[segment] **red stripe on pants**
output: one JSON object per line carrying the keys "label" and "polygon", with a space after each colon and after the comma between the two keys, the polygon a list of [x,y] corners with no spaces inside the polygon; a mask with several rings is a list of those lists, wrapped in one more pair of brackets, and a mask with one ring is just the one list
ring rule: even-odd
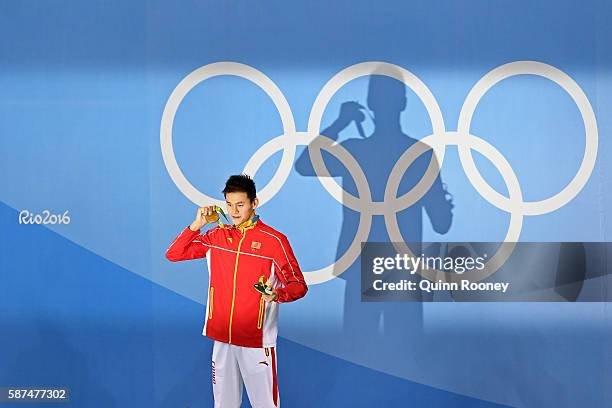
{"label": "red stripe on pants", "polygon": [[278,386],[277,382],[276,365],[275,348],[273,347],[271,348],[272,352],[272,360],[273,382],[273,401],[275,406],[277,406],[278,396]]}

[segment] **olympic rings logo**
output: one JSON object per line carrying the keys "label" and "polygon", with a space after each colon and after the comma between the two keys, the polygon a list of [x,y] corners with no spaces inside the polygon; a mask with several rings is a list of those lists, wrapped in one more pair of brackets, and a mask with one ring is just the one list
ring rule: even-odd
{"label": "olympic rings logo", "polygon": [[[179,189],[189,200],[198,205],[212,204],[223,205],[222,201],[210,197],[196,189],[184,176],[175,158],[172,142],[173,123],[178,107],[191,89],[208,78],[224,75],[233,75],[249,80],[266,92],[277,108],[283,125],[283,134],[275,137],[259,148],[245,166],[243,172],[254,176],[262,164],[277,151],[282,150],[281,163],[271,180],[258,193],[261,205],[272,199],[288,178],[295,158],[296,146],[307,145],[313,167],[321,184],[337,201],[360,214],[360,222],[354,238],[346,252],[335,262],[323,268],[303,273],[309,284],[323,283],[338,276],[351,266],[360,254],[360,243],[367,241],[373,215],[383,215],[390,240],[400,244],[398,250],[411,254],[400,232],[396,214],[417,202],[432,186],[442,167],[446,146],[457,145],[461,163],[469,180],[483,198],[496,207],[510,214],[510,224],[503,243],[478,276],[469,276],[473,280],[480,280],[493,273],[507,260],[520,236],[524,216],[542,215],[559,209],[576,197],[588,180],[595,165],[598,147],[598,132],[596,118],[590,102],[578,84],[564,72],[550,65],[534,61],[517,61],[502,65],[490,71],[477,82],[468,94],[460,112],[456,131],[446,131],[442,113],[435,98],[425,84],[411,72],[399,66],[384,62],[365,62],[356,64],[342,70],[327,82],[318,95],[310,113],[307,132],[296,131],[293,114],[285,97],[273,81],[260,71],[248,65],[234,62],[217,62],[200,67],[189,74],[176,86],[166,103],[161,122],[160,139],[162,156],[169,175]],[[562,87],[572,98],[578,107],[584,123],[586,140],[584,153],[580,167],[573,179],[556,195],[539,201],[524,201],[520,185],[515,173],[503,155],[489,143],[470,132],[471,119],[480,100],[496,83],[513,76],[526,74],[547,78]],[[324,110],[335,93],[351,80],[373,74],[387,76],[403,82],[421,99],[430,117],[433,133],[407,149],[401,156],[390,173],[382,203],[373,201],[365,173],[354,157],[341,145],[319,133]],[[347,169],[357,185],[358,197],[348,193],[331,177],[323,161],[321,150],[325,150],[336,157]],[[423,177],[410,191],[397,198],[397,193],[403,174],[418,157],[433,148],[432,159]],[[476,150],[497,167],[507,187],[509,197],[502,196],[486,182],[478,170],[472,156],[472,150]],[[441,279],[443,271],[423,270],[421,274],[429,280]]]}

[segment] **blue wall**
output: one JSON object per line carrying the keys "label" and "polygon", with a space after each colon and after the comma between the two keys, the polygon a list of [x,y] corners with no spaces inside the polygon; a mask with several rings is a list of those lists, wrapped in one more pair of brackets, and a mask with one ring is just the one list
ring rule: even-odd
{"label": "blue wall", "polygon": [[[170,128],[174,155],[184,177],[199,192],[218,200],[227,175],[242,172],[261,146],[284,133],[282,120],[296,123],[283,140],[289,166],[281,166],[282,150],[273,151],[255,175],[258,188],[279,187],[257,211],[264,221],[287,234],[312,287],[305,299],[281,307],[279,349],[280,392],[284,406],[495,406],[610,406],[612,312],[608,303],[407,303],[361,304],[358,298],[359,260],[339,265],[374,201],[394,205],[383,197],[392,167],[407,148],[443,123],[445,143],[439,178],[454,198],[450,228],[436,228],[445,204],[427,205],[428,196],[397,213],[399,228],[406,239],[429,241],[504,241],[514,216],[522,218],[516,240],[551,242],[606,242],[611,240],[612,167],[612,52],[610,48],[612,7],[605,1],[545,1],[231,2],[193,1],[106,2],[28,1],[0,4],[0,175],[2,242],[0,385],[68,385],[77,406],[212,406],[209,363],[212,341],[200,335],[208,280],[202,261],[171,264],[163,256],[168,244],[194,217],[196,206],[207,204],[178,186],[162,156],[163,116],[182,81],[218,62],[240,63],[239,74],[260,71],[282,94],[292,114],[280,114],[272,99],[256,84],[237,75],[221,75],[196,83],[179,103]],[[323,87],[342,70],[367,61],[379,62],[369,73],[377,74],[390,63],[416,77],[434,100],[441,116],[433,120],[416,90],[388,77],[375,85],[368,74],[351,80],[338,90],[323,109],[320,130],[327,129],[340,117],[340,105],[353,100],[366,107],[362,137],[352,121],[337,134],[339,143],[359,162],[371,193],[371,202],[361,194],[359,177],[327,152],[323,156],[334,181],[361,201],[357,212],[346,198],[338,203],[315,176],[305,144],[319,133],[308,126],[311,111]],[[535,213],[500,208],[486,199],[466,175],[455,137],[478,137],[494,147],[511,166],[525,203],[545,200],[562,192],[580,171],[585,152],[596,155],[568,201]],[[519,61],[514,75],[496,84],[478,100],[468,134],[457,133],[463,105],[480,80],[498,67]],[[503,196],[509,196],[500,158],[480,150],[472,153],[484,180]],[[20,225],[19,212],[70,214],[69,224]],[[548,78],[558,74],[577,87],[594,116],[585,120],[571,94]],[[391,241],[383,216],[375,210],[364,238],[370,241]],[[400,195],[411,189],[432,154],[428,151],[398,182]],[[611,280],[605,274],[584,284],[609,294]],[[398,108],[397,85],[407,97],[405,109]],[[274,177],[278,167],[288,170],[286,182]],[[526,74],[534,65],[543,69],[544,76]],[[596,126],[596,144],[585,128]],[[545,280],[550,271],[537,271]]]}

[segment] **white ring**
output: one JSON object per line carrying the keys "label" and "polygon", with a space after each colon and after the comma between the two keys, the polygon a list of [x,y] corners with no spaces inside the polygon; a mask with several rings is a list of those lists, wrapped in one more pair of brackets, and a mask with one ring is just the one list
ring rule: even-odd
{"label": "white ring", "polygon": [[[359,209],[360,219],[358,229],[347,251],[336,261],[327,266],[317,270],[309,272],[303,272],[306,280],[309,284],[315,284],[322,283],[338,276],[351,266],[360,254],[361,243],[367,241],[371,226],[372,218],[371,208],[366,205]],[[360,197],[370,197],[369,185],[365,180],[365,176],[352,155],[343,147],[337,144],[333,145],[333,141],[325,136],[322,136],[316,139],[323,144],[318,148],[327,151],[337,157],[347,169],[357,171],[358,177],[354,182],[366,189],[363,191],[359,191]],[[245,167],[245,172],[252,175],[256,174],[262,164],[279,150],[287,148],[285,144],[287,140],[284,136],[279,136],[272,139],[261,147],[250,160]],[[304,142],[308,136],[306,133],[298,133],[295,139]],[[363,177],[364,179],[357,183],[359,177]],[[356,205],[362,205],[359,201]]]}
{"label": "white ring", "polygon": [[[254,68],[244,64],[233,62],[218,62],[203,66],[190,73],[179,83],[170,96],[165,106],[161,121],[160,134],[160,142],[163,160],[170,176],[181,192],[190,200],[198,206],[215,204],[221,206],[226,204],[222,201],[211,197],[199,191],[185,177],[177,163],[172,144],[172,132],[174,119],[179,106],[185,97],[195,86],[209,78],[224,75],[233,75],[249,80],[261,88],[272,100],[280,115],[283,126],[284,135],[289,136],[295,134],[295,127],[294,118],[289,105],[283,94],[273,81],[265,75]],[[281,166],[270,182],[274,186],[279,186],[269,190],[271,195],[275,194],[286,180],[290,172],[295,154],[295,145],[283,151],[283,158],[281,162]],[[267,200],[272,197],[263,197]]]}
{"label": "white ring", "polygon": [[560,70],[550,65],[533,61],[517,61],[500,66],[491,71],[478,81],[469,93],[461,110],[458,125],[458,134],[469,135],[472,117],[479,101],[490,88],[499,82],[507,78],[518,75],[529,74],[544,77],[558,84],[569,94],[578,107],[584,122],[586,139],[584,155],[579,170],[569,184],[561,191],[552,197],[538,201],[516,203],[512,205],[508,199],[499,193],[488,184],[480,174],[474,162],[470,151],[466,145],[459,145],[459,152],[460,160],[469,179],[481,196],[491,204],[509,213],[519,211],[526,215],[540,215],[557,210],[573,199],[585,185],[589,178],[595,165],[598,147],[598,133],[596,119],[592,107],[583,91],[572,78]]}
{"label": "white ring", "polygon": [[[313,140],[320,132],[320,125],[324,111],[332,97],[340,88],[356,78],[373,74],[387,76],[402,82],[408,87],[413,90],[423,103],[428,113],[432,123],[433,133],[441,136],[445,134],[443,115],[432,93],[422,81],[409,71],[399,66],[384,62],[364,62],[346,68],[339,72],[326,83],[318,95],[314,103],[309,117],[308,132]],[[357,198],[347,192],[331,178],[323,160],[319,149],[310,142],[308,149],[313,168],[319,180],[323,186],[337,201],[353,210],[358,211],[365,206],[371,206],[371,199],[367,202],[363,202],[363,197]],[[429,168],[435,167],[439,170],[439,166],[434,162],[436,158],[432,157]],[[444,149],[438,151],[440,166],[444,156]],[[379,211],[384,212],[385,203],[376,203]],[[357,184],[362,176],[356,177],[352,174]],[[365,186],[357,185],[358,190],[365,189]],[[426,180],[423,184],[435,180],[435,176],[430,180]],[[363,181],[367,183],[365,176]],[[428,177],[432,174],[427,172]]]}
{"label": "white ring", "polygon": [[[433,269],[419,270],[418,272],[424,277],[432,281],[443,280],[468,279],[472,281],[479,281],[489,276],[502,266],[511,254],[519,238],[522,227],[523,214],[512,212],[508,230],[503,243],[494,256],[489,259],[481,271],[469,271],[462,275],[456,275]],[[515,202],[522,201],[522,194],[518,180],[510,165],[500,152],[491,145],[482,139],[472,135],[465,137],[460,135],[453,139],[459,147],[464,145],[469,149],[475,149],[489,159],[494,165],[499,166],[500,172],[507,186],[511,200]],[[397,212],[390,212],[385,215],[385,222],[391,241],[398,252],[415,257],[403,238],[397,220]],[[423,144],[436,143],[436,138],[433,134],[422,139]],[[407,168],[418,156],[414,155],[406,165]],[[393,195],[397,194],[397,190],[388,192]]]}

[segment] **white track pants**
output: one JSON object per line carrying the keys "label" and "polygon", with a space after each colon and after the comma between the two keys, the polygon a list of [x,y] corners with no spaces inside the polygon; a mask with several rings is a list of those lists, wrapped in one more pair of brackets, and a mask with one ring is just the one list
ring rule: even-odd
{"label": "white track pants", "polygon": [[243,383],[246,387],[249,400],[253,408],[276,408],[280,407],[276,369],[276,347],[262,348],[254,348],[238,346],[222,342],[214,341],[212,357],[212,380],[215,408],[239,408],[242,401]]}

